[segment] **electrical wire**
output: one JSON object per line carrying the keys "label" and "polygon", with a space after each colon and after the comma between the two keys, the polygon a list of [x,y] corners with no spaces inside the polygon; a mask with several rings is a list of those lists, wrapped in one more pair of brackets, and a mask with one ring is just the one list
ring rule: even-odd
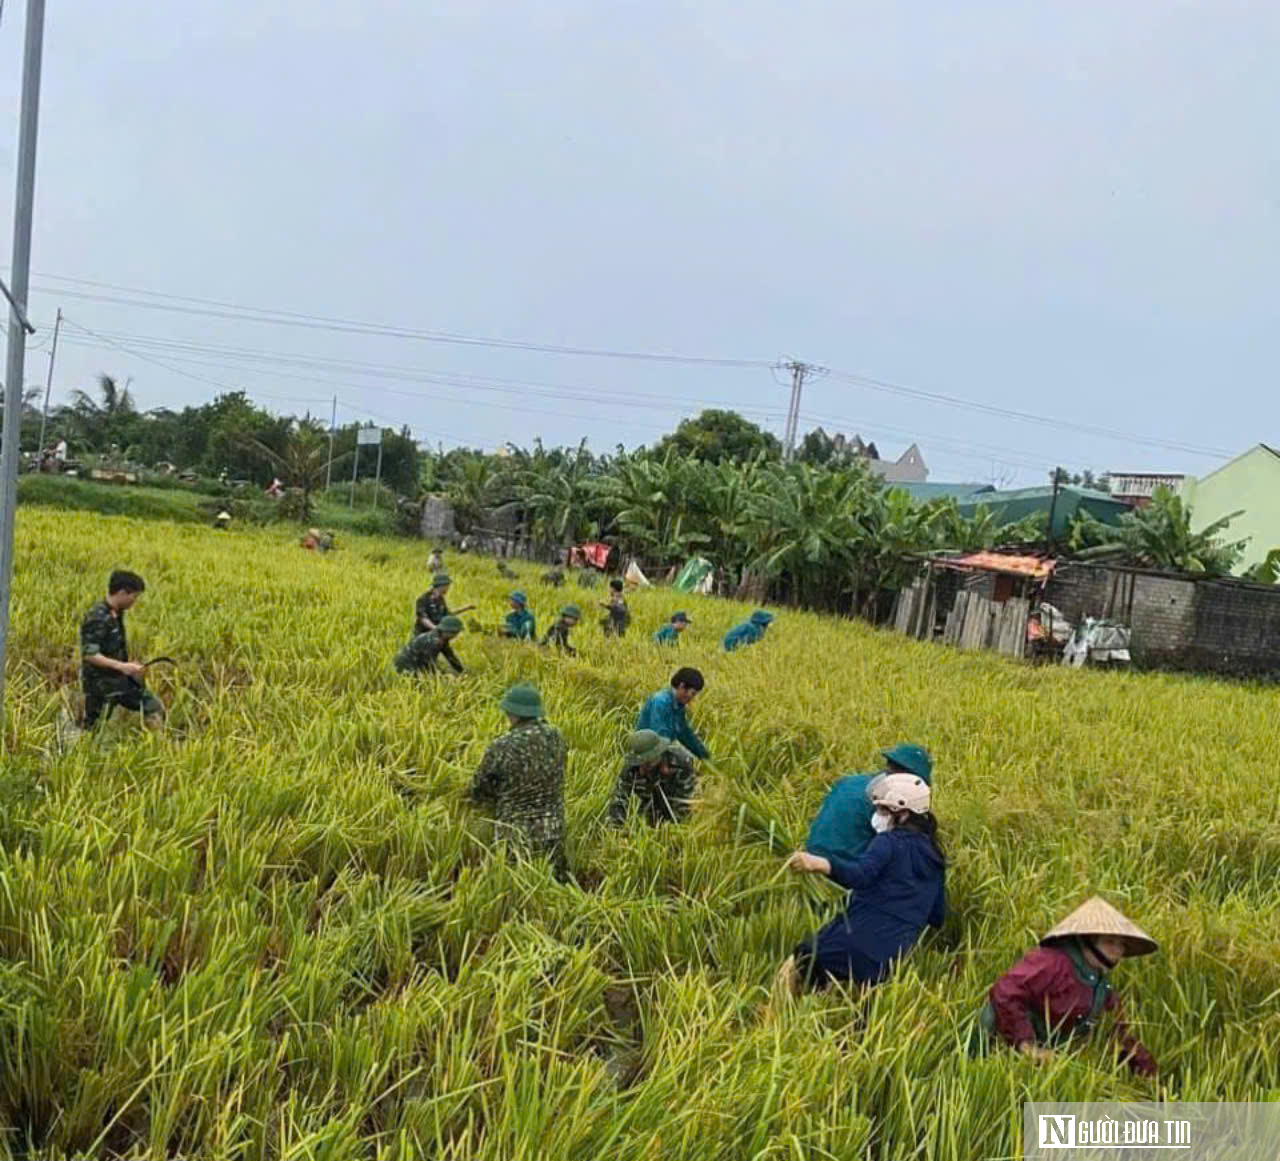
{"label": "electrical wire", "polygon": [[[711,367],[766,368],[774,365],[772,360],[726,358],[658,352],[644,352],[582,347],[524,340],[485,337],[445,331],[432,331],[305,313],[246,306],[219,300],[167,294],[95,281],[40,273],[39,278],[110,289],[133,296],[129,298],[46,286],[33,287],[46,293],[111,304],[232,320],[353,334],[360,334],[497,349]],[[151,297],[157,301],[147,301],[138,295]]]}

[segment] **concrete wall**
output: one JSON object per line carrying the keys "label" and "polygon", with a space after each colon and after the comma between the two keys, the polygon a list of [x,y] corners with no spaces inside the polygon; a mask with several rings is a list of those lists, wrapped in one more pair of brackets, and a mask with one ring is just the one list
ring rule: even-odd
{"label": "concrete wall", "polygon": [[[1087,616],[1111,616],[1118,621],[1130,623],[1133,631],[1131,649],[1134,663],[1142,667],[1203,671],[1242,676],[1259,675],[1280,676],[1280,586],[1269,589],[1226,582],[1122,573],[1103,568],[1061,563],[1046,587],[1044,599],[1058,608],[1075,625]],[[1129,614],[1129,585],[1132,589],[1132,618]]]}
{"label": "concrete wall", "polygon": [[1183,499],[1192,506],[1192,531],[1198,531],[1232,512],[1243,509],[1245,513],[1228,525],[1224,538],[1232,541],[1250,538],[1245,553],[1235,571],[1240,574],[1265,558],[1271,549],[1280,547],[1280,454],[1260,444],[1199,481],[1188,479],[1183,490]]}

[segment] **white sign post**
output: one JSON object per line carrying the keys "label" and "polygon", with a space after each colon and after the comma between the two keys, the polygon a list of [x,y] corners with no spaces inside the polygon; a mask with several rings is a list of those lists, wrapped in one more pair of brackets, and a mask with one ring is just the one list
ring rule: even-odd
{"label": "white sign post", "polygon": [[370,445],[377,445],[378,453],[375,481],[374,504],[376,508],[378,483],[380,479],[380,473],[382,454],[382,430],[378,428],[359,428],[356,434],[356,446],[354,455],[352,485],[349,503],[349,508],[354,506],[354,494],[358,469],[360,447]]}

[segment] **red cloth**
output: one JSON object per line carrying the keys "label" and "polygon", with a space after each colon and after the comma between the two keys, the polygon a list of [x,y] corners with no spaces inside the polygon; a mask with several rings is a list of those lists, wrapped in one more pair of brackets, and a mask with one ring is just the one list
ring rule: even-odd
{"label": "red cloth", "polygon": [[[1067,1035],[1090,1013],[1093,995],[1091,988],[1080,979],[1067,952],[1057,947],[1038,947],[1029,952],[994,984],[990,994],[998,1036],[1014,1047],[1026,1042],[1037,1042],[1031,1015],[1033,1011],[1046,1015],[1046,1025]],[[1102,1010],[1115,1016],[1114,1034],[1119,1037],[1130,1069],[1148,1076],[1156,1072],[1156,1063],[1145,1047],[1131,1035],[1124,1022],[1122,1004],[1114,991],[1109,991]]]}

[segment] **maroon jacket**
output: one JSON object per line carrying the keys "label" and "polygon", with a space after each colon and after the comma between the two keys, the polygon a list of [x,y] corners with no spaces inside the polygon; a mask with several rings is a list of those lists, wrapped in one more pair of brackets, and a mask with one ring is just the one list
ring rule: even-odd
{"label": "maroon jacket", "polygon": [[1124,1022],[1122,1004],[1101,974],[1091,969],[1074,948],[1052,946],[1034,948],[997,980],[989,996],[997,1035],[1015,1048],[1024,1042],[1043,1043],[1057,1036],[1064,1037],[1088,1030],[1098,988],[1106,990],[1102,1010],[1115,1016],[1114,1034],[1120,1038],[1124,1054],[1132,1071],[1148,1075],[1156,1073],[1156,1063],[1145,1047],[1131,1035]]}

